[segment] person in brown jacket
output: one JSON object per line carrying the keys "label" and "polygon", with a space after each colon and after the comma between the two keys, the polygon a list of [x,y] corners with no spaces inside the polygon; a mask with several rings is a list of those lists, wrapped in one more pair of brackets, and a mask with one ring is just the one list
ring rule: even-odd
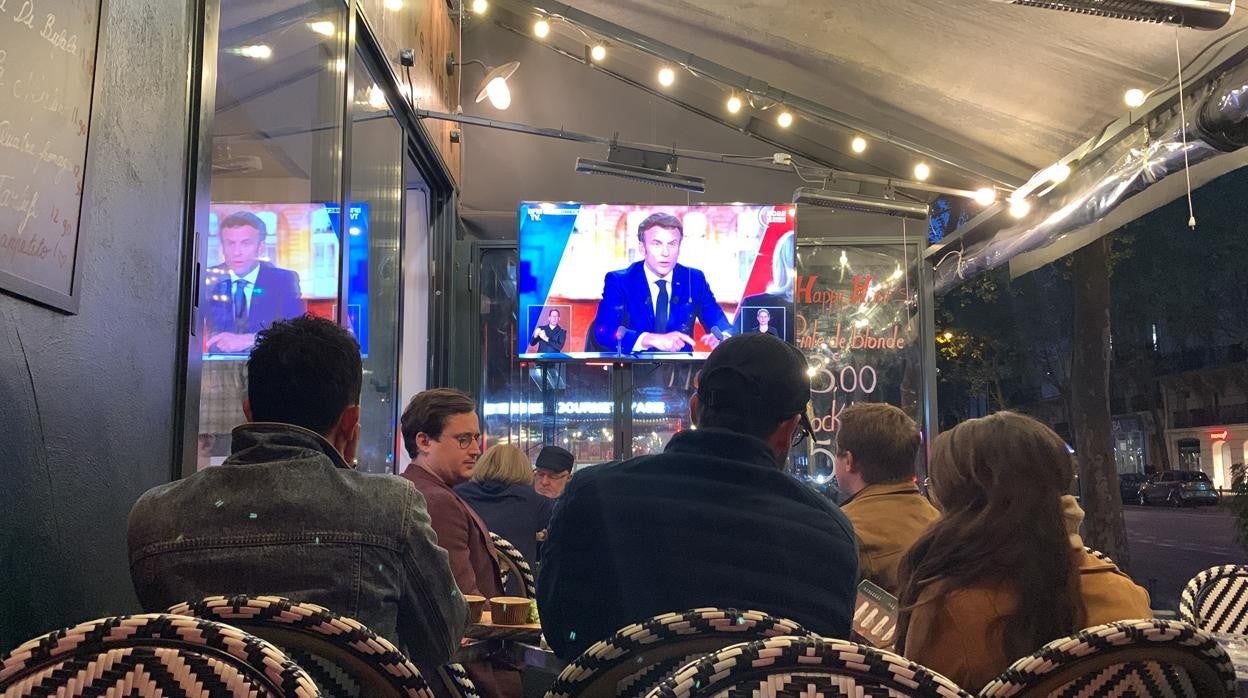
{"label": "person in brown jacket", "polygon": [[934,439],[930,467],[931,493],[942,514],[903,559],[899,645],[905,656],[952,679],[966,690],[974,693],[1020,658],[1048,643],[1083,628],[1114,621],[1152,617],[1147,593],[1114,565],[1087,555],[1077,531],[1083,513],[1065,492],[1073,478],[1073,462],[1064,442],[1051,429],[1028,416],[1002,411],[988,417],[967,421]]}
{"label": "person in brown jacket", "polygon": [[[482,436],[475,403],[470,396],[458,390],[439,388],[422,392],[413,397],[401,416],[401,429],[407,451],[412,460],[403,474],[423,494],[438,544],[447,550],[452,573],[462,594],[492,597],[502,595],[500,571],[488,528],[473,510],[452,488],[470,479],[474,465],[481,454]],[[486,660],[464,664],[470,676],[483,696],[519,696],[522,692],[519,672],[500,662]]]}
{"label": "person in brown jacket", "polygon": [[898,407],[883,403],[858,403],[840,413],[834,469],[838,486],[850,498],[841,504],[841,511],[852,521],[858,545],[860,578],[871,581],[896,597],[899,590],[897,571],[904,553],[940,514],[915,486],[915,465],[921,441],[917,424]]}

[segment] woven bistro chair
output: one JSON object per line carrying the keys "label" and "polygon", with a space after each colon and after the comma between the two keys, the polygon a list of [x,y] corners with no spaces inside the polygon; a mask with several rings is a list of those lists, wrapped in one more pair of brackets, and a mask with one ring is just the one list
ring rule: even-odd
{"label": "woven bistro chair", "polygon": [[846,696],[870,696],[874,698],[971,698],[969,694],[944,676],[891,652],[839,639],[807,636],[803,637],[777,637],[729,646],[685,665],[647,694],[646,698],[708,698],[713,697],[786,698],[793,695],[808,698],[842,698]]}
{"label": "woven bistro chair", "polygon": [[642,696],[681,666],[710,652],[743,641],[777,636],[810,634],[802,626],[792,621],[757,611],[711,608],[702,608],[678,613],[668,613],[625,627],[610,637],[594,644],[564,668],[546,694],[546,698],[592,698],[612,696]]}
{"label": "woven bistro chair", "polygon": [[308,671],[325,696],[332,698],[354,698],[358,696],[377,696],[381,698],[433,698],[433,694],[418,668],[393,644],[354,619],[339,615],[321,606],[293,601],[282,597],[236,595],[208,597],[196,602],[181,603],[170,608],[169,613],[192,616],[230,624],[276,644]]}
{"label": "woven bistro chair", "polygon": [[1179,605],[1180,619],[1206,632],[1248,635],[1248,565],[1223,565],[1207,569],[1197,574],[1186,584],[1181,596]]}
{"label": "woven bistro chair", "polygon": [[145,614],[102,618],[35,638],[0,657],[0,694],[3,698],[42,697],[74,698],[81,696],[183,696],[189,698],[218,698],[231,695],[243,698],[315,698],[322,695],[309,675],[276,646],[232,626],[200,618],[166,614]]}
{"label": "woven bistro chair", "polygon": [[531,566],[520,551],[508,541],[494,533],[490,533],[496,551],[503,577],[502,584],[504,588],[508,585],[510,579],[517,579],[520,586],[518,593],[529,599],[536,598],[536,589],[535,578]]}
{"label": "woven bistro chair", "polygon": [[1235,695],[1236,679],[1233,665],[1225,650],[1209,635],[1187,623],[1160,619],[1120,621],[1088,628],[1067,637],[1049,643],[1030,655],[1014,662],[1006,671],[983,688],[979,695],[984,698],[1005,698],[1013,696],[1049,696],[1055,698],[1099,698],[1103,696],[1131,696],[1135,698],[1229,698]]}

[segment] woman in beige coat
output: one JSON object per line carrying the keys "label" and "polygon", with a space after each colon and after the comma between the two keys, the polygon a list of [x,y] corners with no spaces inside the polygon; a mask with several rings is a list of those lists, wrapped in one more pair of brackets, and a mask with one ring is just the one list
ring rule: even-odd
{"label": "woman in beige coat", "polygon": [[942,516],[909,550],[900,570],[903,635],[898,644],[906,656],[950,678],[969,691],[975,692],[1017,660],[1047,643],[1083,628],[1118,620],[1152,617],[1147,592],[1114,566],[1086,554],[1077,530],[1084,514],[1066,491],[1073,478],[1073,462],[1064,442],[1051,429],[1032,418],[1009,412],[1000,412],[985,418],[967,421],[937,437],[932,446],[930,488]]}

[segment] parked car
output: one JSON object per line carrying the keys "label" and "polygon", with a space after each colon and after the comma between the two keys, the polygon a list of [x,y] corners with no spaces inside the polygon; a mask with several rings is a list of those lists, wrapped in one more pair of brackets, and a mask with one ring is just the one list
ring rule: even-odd
{"label": "parked car", "polygon": [[1187,504],[1218,504],[1220,497],[1205,473],[1198,471],[1166,471],[1152,478],[1140,488],[1138,497],[1141,504],[1163,502],[1172,506],[1181,506]]}
{"label": "parked car", "polygon": [[1148,481],[1148,477],[1140,473],[1119,473],[1118,477],[1121,501],[1124,503],[1140,503],[1140,489]]}

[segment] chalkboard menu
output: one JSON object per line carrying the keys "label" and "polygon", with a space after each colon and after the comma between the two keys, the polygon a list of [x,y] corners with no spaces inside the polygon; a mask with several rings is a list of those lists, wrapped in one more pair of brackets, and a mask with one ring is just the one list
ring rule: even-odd
{"label": "chalkboard menu", "polygon": [[79,219],[83,190],[101,4],[101,0],[0,0],[0,289],[73,313],[77,307],[77,255],[79,244]]}

